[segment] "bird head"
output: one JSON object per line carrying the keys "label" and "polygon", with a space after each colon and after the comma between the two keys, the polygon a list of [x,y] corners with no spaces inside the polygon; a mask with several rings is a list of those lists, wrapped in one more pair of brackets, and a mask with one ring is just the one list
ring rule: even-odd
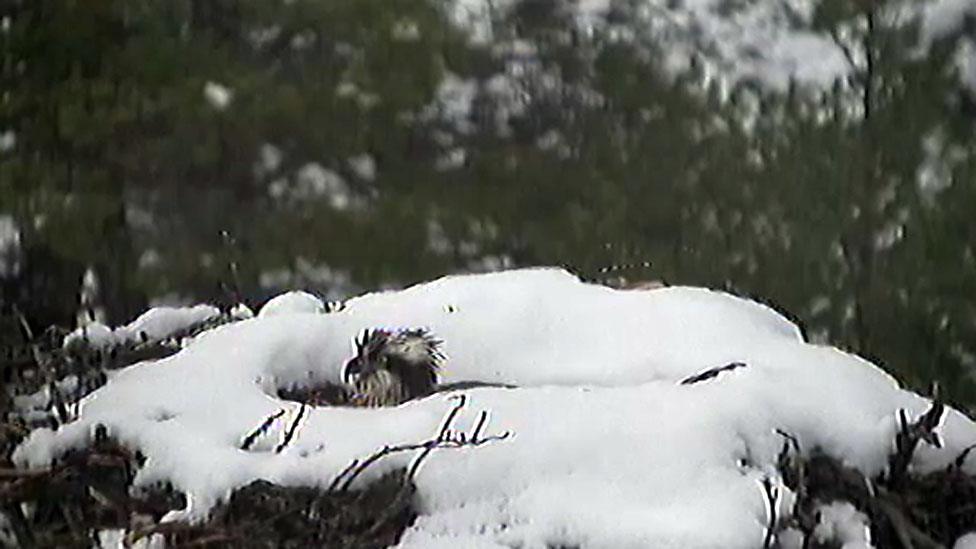
{"label": "bird head", "polygon": [[424,329],[415,329],[395,331],[376,329],[364,331],[355,341],[355,356],[345,364],[342,374],[344,382],[361,392],[374,385],[368,382],[382,375],[386,378],[393,377],[401,386],[404,400],[430,394],[437,382],[437,372],[443,360],[443,356],[439,349],[441,342]]}

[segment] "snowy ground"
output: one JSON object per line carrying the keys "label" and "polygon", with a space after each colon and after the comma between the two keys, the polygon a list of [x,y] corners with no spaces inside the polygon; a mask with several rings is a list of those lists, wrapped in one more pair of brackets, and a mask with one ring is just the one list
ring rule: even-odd
{"label": "snowy ground", "polygon": [[[761,479],[778,479],[774,464],[783,441],[776,428],[794,434],[806,450],[818,446],[870,474],[882,470],[893,439],[897,410],[905,408],[914,416],[928,409],[928,400],[899,388],[892,378],[866,361],[831,348],[804,343],[797,327],[764,305],[703,289],[678,287],[647,291],[621,291],[583,283],[562,270],[536,269],[445,278],[398,292],[372,294],[350,300],[340,312],[324,313],[303,295],[280,299],[273,312],[203,333],[174,357],[128,367],[84,401],[80,419],[55,432],[39,429],[14,453],[18,464],[41,468],[65,449],[85,444],[96,423],[107,425],[110,434],[149,457],[136,482],[143,485],[166,479],[188,494],[189,507],[168,518],[198,518],[233,489],[258,478],[288,485],[327,485],[347,464],[388,444],[417,442],[431,437],[454,402],[444,393],[392,408],[316,408],[306,415],[294,440],[280,453],[273,453],[298,406],[275,397],[278,388],[324,381],[339,382],[341,365],[353,354],[353,339],[363,328],[427,327],[444,340],[444,381],[478,380],[519,386],[468,390],[468,403],[455,426],[470,429],[482,409],[491,413],[485,434],[514,433],[511,438],[478,447],[435,451],[416,478],[422,514],[401,540],[401,547],[695,547],[752,548],[761,546],[768,518]],[[941,427],[945,449],[919,448],[916,466],[922,471],[943,466],[976,440],[976,424],[951,410]],[[857,512],[838,504],[831,508],[839,523],[823,527],[857,539]],[[281,408],[289,411],[247,451],[238,449],[244,436]],[[747,365],[696,385],[678,385],[686,377],[734,361]],[[410,462],[412,454],[396,454],[369,470],[363,481]],[[784,513],[791,500],[788,494],[778,503]],[[966,470],[976,474],[976,459],[970,459]]]}

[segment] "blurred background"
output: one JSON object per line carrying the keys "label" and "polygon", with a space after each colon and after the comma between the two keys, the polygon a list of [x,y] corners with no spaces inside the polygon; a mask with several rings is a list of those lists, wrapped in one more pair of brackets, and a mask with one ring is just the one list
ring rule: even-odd
{"label": "blurred background", "polygon": [[863,354],[917,389],[937,379],[952,402],[976,404],[976,8],[967,0],[150,0],[5,0],[0,8],[0,280],[7,335],[17,331],[10,313],[18,308],[36,330],[52,324],[74,327],[79,309],[91,306],[110,323],[126,322],[149,305],[243,300],[254,306],[283,289],[303,288],[332,300],[379,288],[393,288],[453,272],[479,272],[531,265],[563,265],[586,279],[613,284],[646,280],[709,286],[764,301],[799,322],[809,338]]}

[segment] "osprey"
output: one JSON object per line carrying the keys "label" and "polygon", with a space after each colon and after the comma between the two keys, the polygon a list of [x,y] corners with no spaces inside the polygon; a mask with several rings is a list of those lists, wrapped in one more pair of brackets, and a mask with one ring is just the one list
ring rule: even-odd
{"label": "osprey", "polygon": [[345,364],[342,375],[343,381],[353,389],[352,403],[363,406],[394,406],[409,400],[431,394],[437,386],[437,372],[444,358],[439,349],[442,342],[434,337],[426,329],[414,329],[395,331],[377,329],[365,331],[355,342],[357,354]]}

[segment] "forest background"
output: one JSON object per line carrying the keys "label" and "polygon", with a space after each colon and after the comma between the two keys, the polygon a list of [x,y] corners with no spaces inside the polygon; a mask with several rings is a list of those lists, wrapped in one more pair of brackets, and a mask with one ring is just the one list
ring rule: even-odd
{"label": "forest background", "polygon": [[950,402],[976,405],[976,8],[963,1],[807,0],[295,0],[264,2],[233,0],[6,0],[0,9],[0,270],[5,344],[16,345],[19,311],[37,332],[50,324],[72,328],[89,311],[110,323],[126,322],[151,304],[246,301],[254,306],[283,289],[303,288],[335,300],[369,289],[398,287],[445,274],[537,265],[564,265],[585,278],[610,283],[648,279],[718,288],[764,301],[799,322],[809,338],[860,353],[919,390],[938,380]]}

